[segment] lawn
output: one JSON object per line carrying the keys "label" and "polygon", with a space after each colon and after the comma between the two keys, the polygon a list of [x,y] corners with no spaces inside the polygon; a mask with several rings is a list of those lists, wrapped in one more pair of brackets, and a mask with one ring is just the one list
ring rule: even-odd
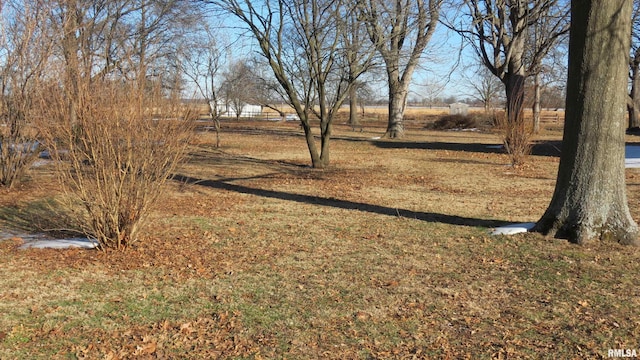
{"label": "lawn", "polygon": [[[200,132],[190,149],[190,156],[166,190],[136,246],[125,253],[87,250],[18,249],[20,238],[0,242],[0,359],[152,359],[159,358],[310,359],[521,358],[576,359],[607,357],[609,349],[640,349],[640,249],[599,243],[581,247],[537,234],[489,236],[490,229],[505,223],[535,221],[543,214],[554,188],[561,131],[556,125],[543,129],[527,165],[515,170],[501,151],[487,146],[500,144],[500,137],[493,133],[429,131],[415,125],[402,140],[373,140],[384,128],[365,123],[362,132],[338,124],[334,130],[330,169],[312,170],[300,128],[295,122],[223,122],[222,147],[216,150],[214,133]],[[30,180],[12,192],[0,191],[0,218],[7,229],[43,218],[43,205],[57,194],[50,167],[34,168]],[[635,219],[640,219],[640,169],[626,170],[630,208]]]}

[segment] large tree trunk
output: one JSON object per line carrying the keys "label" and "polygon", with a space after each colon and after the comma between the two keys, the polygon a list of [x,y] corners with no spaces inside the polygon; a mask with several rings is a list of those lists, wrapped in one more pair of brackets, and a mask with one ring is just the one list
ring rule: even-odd
{"label": "large tree trunk", "polygon": [[572,22],[570,36],[565,128],[556,188],[548,209],[533,230],[581,244],[597,239],[625,244],[637,244],[638,226],[631,217],[627,203],[625,184],[624,149],[624,111],[626,95],[630,25],[632,4],[631,0],[583,1],[572,2]]}
{"label": "large tree trunk", "polygon": [[402,138],[404,135],[404,113],[406,105],[408,92],[407,86],[398,81],[389,81],[389,103],[388,107],[389,113],[387,130],[385,136],[389,138]]}
{"label": "large tree trunk", "polygon": [[509,74],[505,79],[505,84],[506,106],[508,122],[513,123],[521,120],[523,109],[525,76],[521,74]]}
{"label": "large tree trunk", "polygon": [[307,118],[306,120],[301,117],[301,125],[304,131],[306,143],[311,157],[312,167],[318,169],[323,169],[329,166],[330,160],[330,147],[329,145],[331,137],[332,129],[331,125],[332,121],[332,116],[326,115],[324,119],[320,119],[320,149],[318,150],[315,137],[314,137],[311,126]]}
{"label": "large tree trunk", "polygon": [[331,123],[332,123],[331,119],[321,120],[321,150],[320,159],[319,163],[314,165],[314,168],[325,168],[329,166],[330,160],[330,149],[329,144],[331,136]]}
{"label": "large tree trunk", "polygon": [[[510,46],[511,54],[508,60],[507,70],[501,79],[505,86],[506,96],[506,108],[507,116],[504,140],[504,144],[510,156],[513,165],[522,165],[530,151],[529,138],[529,132],[523,118],[526,72],[523,59],[525,52],[525,36],[515,36]],[[512,13],[509,17],[518,19],[518,23],[524,22],[526,18],[523,14],[515,15],[517,13]],[[524,25],[515,24],[515,28],[522,28]],[[523,12],[522,7],[517,10]]]}
{"label": "large tree trunk", "polygon": [[522,165],[525,161],[530,149],[529,138],[529,132],[523,118],[524,94],[525,75],[518,73],[508,73],[504,79],[506,100],[507,100],[506,112],[507,112],[504,132],[504,144],[506,149],[510,156],[513,165]]}
{"label": "large tree trunk", "polygon": [[312,131],[311,127],[308,121],[304,119],[301,119],[301,125],[303,129],[305,134],[305,138],[309,152],[311,157],[312,167],[315,168],[324,168],[323,162],[321,158],[321,154],[318,151]]}

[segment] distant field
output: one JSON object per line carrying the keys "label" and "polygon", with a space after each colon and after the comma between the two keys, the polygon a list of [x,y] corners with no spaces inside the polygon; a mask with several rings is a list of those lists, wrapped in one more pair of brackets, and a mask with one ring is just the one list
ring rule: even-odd
{"label": "distant field", "polygon": [[[449,114],[449,107],[420,107],[408,106],[405,111],[405,119],[411,127],[412,122],[416,125],[422,125],[436,120],[440,117]],[[364,112],[359,108],[360,121],[367,123],[386,122],[388,114],[388,108],[385,106],[366,106]],[[541,113],[543,122],[560,122],[564,121],[564,110],[544,109]],[[255,117],[273,120],[278,120],[280,117],[276,111],[269,108],[263,108],[262,113]],[[347,121],[349,110],[348,106],[343,106],[338,115],[336,121],[337,123]],[[287,114],[294,114],[295,110],[285,105],[281,105],[276,107]],[[468,112],[471,114],[484,112],[484,108],[475,108],[471,107]],[[532,112],[530,108],[526,108],[523,113],[528,120],[532,117]],[[202,114],[206,113],[206,109],[201,109]],[[495,111],[503,111],[500,109],[495,109]]]}

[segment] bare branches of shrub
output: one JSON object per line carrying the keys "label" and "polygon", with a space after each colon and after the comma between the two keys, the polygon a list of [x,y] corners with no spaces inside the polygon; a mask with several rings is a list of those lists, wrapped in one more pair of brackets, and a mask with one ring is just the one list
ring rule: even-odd
{"label": "bare branches of shrub", "polygon": [[457,114],[452,115],[448,115],[442,116],[438,119],[432,123],[427,126],[427,128],[437,130],[446,130],[469,129],[476,128],[478,127],[477,123],[473,117],[465,115]]}
{"label": "bare branches of shrub", "polygon": [[89,237],[95,239],[102,248],[125,249],[138,240],[138,233],[147,217],[150,208],[162,193],[162,187],[184,155],[192,129],[193,119],[190,113],[181,108],[178,97],[168,97],[163,94],[159,85],[154,84],[142,86],[121,81],[97,80],[81,87],[76,102],[75,117],[71,116],[71,108],[57,84],[52,86],[43,97],[41,120],[42,137],[56,164],[60,183],[66,195],[62,206],[74,209],[75,219]]}
{"label": "bare branches of shrub", "polygon": [[[528,155],[531,153],[531,144],[532,130],[524,120],[524,116],[521,109],[519,111],[515,108],[506,110],[505,116],[497,116],[498,125],[503,131],[503,143],[507,152],[511,159],[512,166],[520,166],[524,164]],[[523,97],[525,93],[521,92],[516,96]]]}
{"label": "bare branches of shrub", "polygon": [[504,116],[499,112],[490,112],[472,113],[467,115],[457,114],[443,115],[433,122],[425,125],[425,129],[436,130],[470,130],[489,131],[497,125],[498,121],[496,119],[500,116]]}
{"label": "bare branches of shrub", "polygon": [[45,13],[39,2],[8,1],[4,3],[0,2],[0,62],[0,185],[12,188],[24,175],[38,155],[37,131],[30,123],[34,95],[45,67],[45,63],[50,51],[50,42],[47,38],[46,33],[41,27]]}

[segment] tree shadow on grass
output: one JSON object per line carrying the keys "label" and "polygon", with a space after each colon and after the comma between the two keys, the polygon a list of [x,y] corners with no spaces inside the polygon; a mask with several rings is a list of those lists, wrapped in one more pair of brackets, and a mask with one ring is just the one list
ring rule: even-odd
{"label": "tree shadow on grass", "polygon": [[332,198],[298,194],[271,190],[267,190],[229,183],[235,179],[207,180],[177,174],[172,178],[176,181],[184,183],[190,183],[211,188],[218,189],[270,198],[309,204],[349,210],[355,210],[389,216],[411,218],[429,222],[463,226],[493,228],[510,224],[510,222],[497,220],[480,219],[428,212],[420,212],[357,202]]}
{"label": "tree shadow on grass", "polygon": [[[267,160],[245,155],[230,154],[220,149],[208,149],[202,148],[198,151],[193,151],[187,155],[187,163],[194,165],[209,165],[224,166],[245,165],[251,167],[259,166],[276,169],[279,171],[292,172],[303,170],[307,170],[311,168],[309,162],[303,162],[299,163],[280,160]],[[211,160],[215,158],[214,162]]]}
{"label": "tree shadow on grass", "polygon": [[[392,141],[373,141],[374,145],[380,148],[387,149],[413,149],[436,150],[441,150],[467,152],[501,154],[507,153],[502,146],[498,144],[472,143],[436,142],[414,142]],[[561,152],[561,141],[538,141],[532,144],[531,155],[542,156],[559,157]]]}
{"label": "tree shadow on grass", "polygon": [[56,207],[57,204],[52,200],[41,200],[20,205],[8,206],[0,208],[0,225],[7,233],[14,232],[20,232],[28,234],[44,234],[52,238],[60,239],[72,237],[76,237],[83,234],[67,212]]}

